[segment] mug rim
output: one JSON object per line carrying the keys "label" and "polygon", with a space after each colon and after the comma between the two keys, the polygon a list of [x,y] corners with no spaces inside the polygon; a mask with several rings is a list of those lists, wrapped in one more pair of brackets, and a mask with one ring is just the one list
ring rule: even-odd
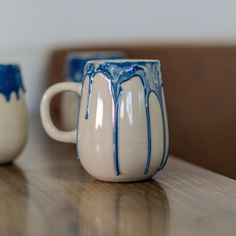
{"label": "mug rim", "polygon": [[120,64],[125,63],[154,63],[160,64],[160,60],[156,59],[103,59],[99,60],[90,60],[85,64],[95,64],[112,63],[116,63]]}

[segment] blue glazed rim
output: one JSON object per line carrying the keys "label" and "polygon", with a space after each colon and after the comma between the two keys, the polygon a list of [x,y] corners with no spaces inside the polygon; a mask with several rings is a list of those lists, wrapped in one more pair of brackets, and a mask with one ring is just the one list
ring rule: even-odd
{"label": "blue glazed rim", "polygon": [[104,63],[109,63],[116,64],[114,63],[121,64],[125,63],[136,64],[143,64],[152,63],[156,63],[160,64],[160,60],[156,59],[127,59],[123,58],[125,59],[109,59],[95,60],[97,59],[91,60],[88,62],[87,63],[99,64]]}
{"label": "blue glazed rim", "polygon": [[150,59],[103,59],[99,60],[91,60],[86,63],[84,71],[84,75],[92,67],[104,66],[107,67],[112,66],[116,66],[121,69],[125,67],[130,67],[130,68],[134,66],[141,66],[145,68],[145,67],[150,66],[155,66],[155,68],[160,74],[161,70],[161,64],[160,60]]}
{"label": "blue glazed rim", "polygon": [[6,101],[10,101],[12,92],[13,93],[15,93],[18,101],[20,98],[20,91],[21,89],[24,93],[25,91],[25,89],[22,78],[20,66],[17,64],[0,64],[0,94],[2,94],[6,100]]}
{"label": "blue glazed rim", "polygon": [[113,59],[113,60],[118,59],[123,59],[127,58],[126,54],[120,51],[87,51],[83,52],[74,52],[70,53],[66,56],[64,76],[67,80],[75,82],[82,82],[83,75],[85,66],[88,61],[92,60],[96,60]]}

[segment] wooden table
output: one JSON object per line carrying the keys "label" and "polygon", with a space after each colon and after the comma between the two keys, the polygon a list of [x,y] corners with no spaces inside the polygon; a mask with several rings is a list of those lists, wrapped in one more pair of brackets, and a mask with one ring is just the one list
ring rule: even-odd
{"label": "wooden table", "polygon": [[37,235],[41,236],[48,235],[62,236],[75,235],[107,235],[111,236],[126,235],[159,235],[163,236],[168,235],[180,236],[191,235],[236,235],[236,181],[187,163],[176,158],[170,157],[166,168],[151,180],[140,183],[129,183],[125,184],[100,182],[94,179],[85,172],[79,161],[75,160],[75,150],[74,146],[58,143],[48,138],[37,121],[32,124],[28,145],[14,165],[0,166],[0,236],[6,236]]}

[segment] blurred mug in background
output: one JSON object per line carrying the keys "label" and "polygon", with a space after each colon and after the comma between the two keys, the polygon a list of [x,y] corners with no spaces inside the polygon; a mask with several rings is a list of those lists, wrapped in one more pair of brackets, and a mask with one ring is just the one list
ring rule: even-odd
{"label": "blurred mug in background", "polygon": [[28,127],[28,121],[26,107],[24,98],[25,90],[22,79],[20,68],[18,65],[12,64],[0,64],[0,128],[0,163],[5,163],[10,162],[17,157],[24,147],[27,139]]}

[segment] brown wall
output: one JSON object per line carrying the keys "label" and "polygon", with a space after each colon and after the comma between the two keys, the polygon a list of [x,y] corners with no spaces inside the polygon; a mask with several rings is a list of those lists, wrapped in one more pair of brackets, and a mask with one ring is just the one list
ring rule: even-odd
{"label": "brown wall", "polygon": [[[66,53],[70,51],[95,50],[118,50],[125,51],[130,58],[153,58],[161,60],[164,85],[166,94],[166,100],[169,119],[170,133],[170,147],[171,153],[181,158],[218,172],[236,179],[236,72],[236,47],[228,47],[190,46],[186,47],[182,46],[165,46],[151,45],[147,46],[139,45],[133,46],[102,47],[104,48],[93,47],[73,48],[60,49],[53,52],[50,69],[49,84],[63,80],[63,66]],[[56,104],[53,108],[57,110],[58,106]]]}

